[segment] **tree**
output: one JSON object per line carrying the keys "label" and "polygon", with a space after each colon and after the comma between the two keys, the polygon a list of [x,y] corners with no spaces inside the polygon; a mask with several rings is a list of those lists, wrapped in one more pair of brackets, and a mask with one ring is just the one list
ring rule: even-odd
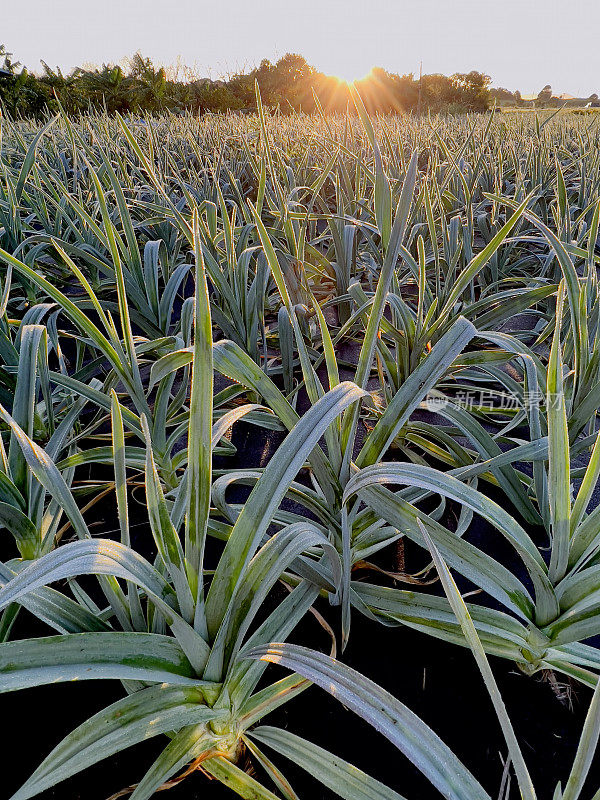
{"label": "tree", "polygon": [[45,62],[42,59],[43,74],[38,80],[40,85],[44,87],[49,98],[49,106],[55,106],[54,96],[56,97],[65,110],[72,113],[80,111],[86,107],[87,103],[82,99],[78,90],[77,81],[81,70],[77,69],[73,70],[69,75],[65,76],[58,66],[55,71]]}
{"label": "tree", "polygon": [[[222,86],[227,88],[231,94],[235,99],[236,106],[239,108],[251,108],[255,106],[255,95],[254,86],[255,74],[254,73],[242,73],[234,74],[227,82],[223,82]],[[267,93],[265,90],[265,103],[270,104],[274,101],[269,96],[269,102],[267,103]],[[214,83],[218,85],[219,81]]]}
{"label": "tree", "polygon": [[453,105],[456,106],[460,101],[460,93],[456,84],[452,79],[441,74],[430,74],[422,76],[422,98],[424,107],[434,112],[440,112]]}
{"label": "tree", "polygon": [[304,57],[298,54],[288,53],[277,61],[272,74],[274,79],[275,90],[284,111],[286,105],[299,111],[311,96],[312,79],[317,73],[314,67],[310,66]]}
{"label": "tree", "polygon": [[19,66],[21,66],[20,62],[12,62],[12,53],[8,52],[3,44],[0,44],[0,59],[3,59],[2,65],[2,69],[9,73],[14,74]]}
{"label": "tree", "polygon": [[376,66],[365,79],[359,83],[359,87],[364,97],[366,107],[372,113],[397,113],[404,110],[414,109],[418,103],[418,85],[414,80],[412,75],[402,76],[389,72]]}
{"label": "tree", "polygon": [[489,89],[490,98],[493,102],[494,100],[498,106],[517,106],[518,104],[517,96],[518,92],[514,93],[503,87]]}
{"label": "tree", "polygon": [[212,81],[208,79],[201,79],[193,82],[188,86],[190,93],[190,104],[193,111],[197,113],[204,113],[208,112],[219,113],[224,112],[230,109],[236,110],[243,107],[242,101],[236,96],[228,85],[221,81]]}
{"label": "tree", "polygon": [[491,77],[486,74],[473,70],[468,73],[455,73],[452,78],[459,92],[459,98],[458,102],[470,111],[483,111],[487,110],[489,106],[490,96],[489,86],[491,82]]}
{"label": "tree", "polygon": [[553,95],[552,88],[549,84],[544,86],[537,96],[536,102],[536,106],[541,107],[547,106],[550,102]]}
{"label": "tree", "polygon": [[247,73],[236,73],[228,82],[228,87],[245,108],[255,107],[255,82],[258,82],[263,103],[268,106],[279,106],[282,111],[308,109],[313,107],[312,88],[322,76],[299,54],[287,53],[274,64],[264,58],[258,67]]}
{"label": "tree", "polygon": [[3,66],[4,76],[0,78],[0,103],[11,116],[31,116],[40,114],[47,105],[48,97],[36,78],[23,67],[18,73],[20,63],[12,61],[12,53],[8,52],[4,45],[0,45],[0,59],[3,59]]}
{"label": "tree", "polygon": [[78,85],[84,100],[95,106],[105,107],[108,113],[125,112],[129,110],[130,104],[130,94],[132,86],[130,79],[124,73],[120,66],[104,64],[101,69],[81,71],[77,74]]}
{"label": "tree", "polygon": [[166,73],[163,67],[156,69],[149,58],[145,58],[138,52],[133,57],[130,62],[128,89],[128,95],[132,106],[138,110],[144,110],[152,112],[164,111],[167,89]]}

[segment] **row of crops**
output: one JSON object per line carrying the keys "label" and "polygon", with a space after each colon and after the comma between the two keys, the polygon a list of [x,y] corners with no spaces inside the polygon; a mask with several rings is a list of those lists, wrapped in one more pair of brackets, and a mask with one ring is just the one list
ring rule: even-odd
{"label": "row of crops", "polygon": [[[12,798],[25,800],[149,737],[161,736],[163,749],[153,764],[140,765],[130,797],[142,800],[199,768],[244,798],[297,798],[284,772],[290,760],[347,800],[402,800],[402,779],[390,787],[292,731],[269,724],[268,715],[304,691],[330,693],[399,749],[430,780],[433,795],[466,800],[499,796],[486,776],[474,774],[407,705],[343,662],[356,616],[368,619],[373,639],[392,624],[400,643],[406,626],[471,650],[490,697],[490,725],[501,725],[508,757],[499,797],[537,795],[490,666],[503,658],[531,677],[546,669],[577,686],[590,705],[573,764],[552,764],[557,799],[597,798],[587,779],[600,731],[599,653],[594,638],[600,634],[600,513],[594,501],[600,462],[596,417],[600,403],[600,295],[599,291],[600,135],[596,121],[572,115],[370,120],[356,94],[357,116],[274,116],[252,116],[124,118],[57,116],[44,125],[3,119],[0,158],[0,692],[75,680],[110,679],[122,682],[123,697],[82,724],[57,745]],[[298,633],[310,611],[331,634],[331,655],[316,649]],[[271,443],[272,456],[254,464],[236,445],[236,429],[251,430],[249,441]],[[398,569],[398,551],[406,547],[419,571]],[[487,524],[485,537],[471,535],[481,518]]]}

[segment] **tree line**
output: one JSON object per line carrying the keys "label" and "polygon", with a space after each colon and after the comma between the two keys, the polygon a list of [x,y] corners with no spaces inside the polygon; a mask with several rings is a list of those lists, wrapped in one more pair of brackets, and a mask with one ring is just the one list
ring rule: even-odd
{"label": "tree line", "polygon": [[[299,111],[314,113],[319,103],[327,112],[344,112],[349,104],[348,87],[336,78],[319,72],[299,54],[287,54],[274,63],[266,59],[250,71],[235,73],[226,80],[214,80],[188,75],[183,79],[170,76],[164,68],[154,65],[151,60],[136,52],[126,67],[106,63],[100,67],[76,68],[66,74],[42,61],[43,72],[38,76],[13,60],[11,54],[0,44],[0,103],[4,111],[15,117],[40,116],[61,106],[71,114],[84,113],[91,109],[123,113],[206,112],[251,111],[255,106],[255,81],[259,84],[263,103],[282,112]],[[485,111],[493,105],[551,107],[560,103],[560,98],[554,97],[550,86],[546,86],[534,101],[523,100],[519,92],[490,88],[491,77],[479,71],[452,74],[399,75],[375,67],[359,84],[367,109],[374,113],[460,113]],[[584,105],[585,98],[573,98],[575,104]],[[599,98],[594,94],[588,101],[593,105]]]}

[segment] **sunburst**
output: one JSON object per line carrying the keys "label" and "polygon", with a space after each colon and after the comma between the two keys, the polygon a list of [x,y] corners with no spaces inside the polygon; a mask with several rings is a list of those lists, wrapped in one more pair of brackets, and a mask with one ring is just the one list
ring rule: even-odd
{"label": "sunburst", "polygon": [[359,69],[353,68],[349,66],[349,67],[341,69],[332,75],[341,82],[339,83],[349,84],[362,81],[369,77],[370,72],[366,74]]}

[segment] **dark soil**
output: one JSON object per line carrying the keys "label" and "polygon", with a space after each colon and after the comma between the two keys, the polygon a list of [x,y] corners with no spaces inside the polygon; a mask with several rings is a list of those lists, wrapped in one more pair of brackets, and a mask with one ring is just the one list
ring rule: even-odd
{"label": "dark soil", "polygon": [[[350,643],[343,659],[390,691],[432,727],[473,772],[493,798],[497,795],[506,749],[488,697],[470,652],[406,628],[381,628],[355,614]],[[539,676],[527,677],[507,662],[493,659],[494,670],[540,798],[552,796],[557,780],[566,781],[591,694],[586,688],[572,687],[567,699],[559,700],[551,683]],[[2,796],[9,797],[62,737],[91,715],[123,696],[118,682],[56,684],[2,696],[3,727],[12,733],[3,740],[3,763],[11,768],[6,770]],[[377,777],[410,800],[436,798],[440,795],[390,743],[322,690],[313,687],[265,720],[265,724],[281,726],[326,748]],[[159,736],[95,766],[39,796],[43,800],[102,800],[140,779],[167,741]],[[217,800],[232,796],[226,789],[199,772],[163,796],[168,800]],[[328,800],[335,796],[302,770],[275,754],[273,759],[284,770],[301,799]],[[321,630],[309,619],[302,630],[302,642],[324,650],[329,646]],[[23,615],[18,633],[22,636],[42,633],[37,626]],[[600,782],[600,762],[594,763],[589,785],[596,787]],[[269,671],[274,681],[285,673],[274,666]],[[515,784],[513,797],[519,796]]]}

